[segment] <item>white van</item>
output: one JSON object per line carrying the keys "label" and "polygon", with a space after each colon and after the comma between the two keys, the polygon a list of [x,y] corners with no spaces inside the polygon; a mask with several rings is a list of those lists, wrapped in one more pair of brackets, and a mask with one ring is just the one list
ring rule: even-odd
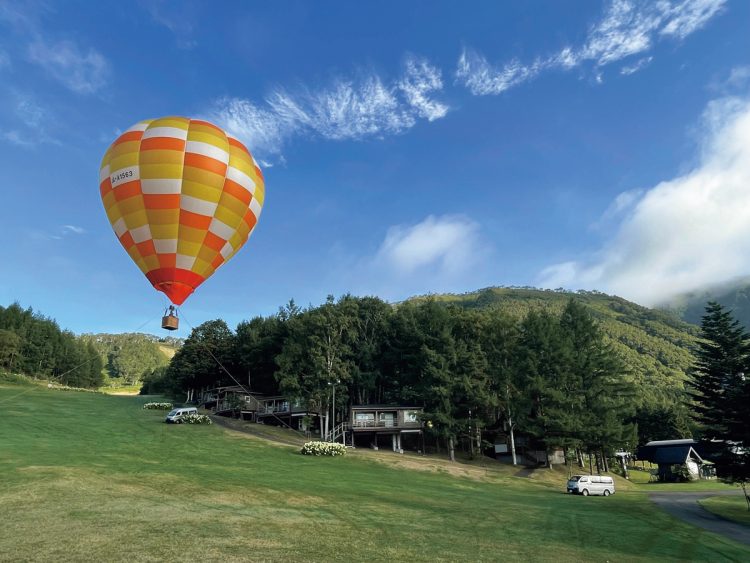
{"label": "white van", "polygon": [[567,481],[567,493],[580,494],[584,496],[593,495],[599,495],[608,496],[615,493],[615,486],[613,478],[608,476],[590,475],[574,475]]}
{"label": "white van", "polygon": [[193,414],[198,414],[197,407],[185,407],[183,408],[176,408],[170,411],[165,418],[165,422],[170,423],[181,423],[183,416]]}

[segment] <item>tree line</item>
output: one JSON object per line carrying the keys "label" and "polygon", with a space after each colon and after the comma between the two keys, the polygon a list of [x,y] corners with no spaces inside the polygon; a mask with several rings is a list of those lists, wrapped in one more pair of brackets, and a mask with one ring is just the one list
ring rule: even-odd
{"label": "tree line", "polygon": [[0,367],[8,371],[51,380],[74,387],[95,388],[103,383],[103,363],[99,354],[92,344],[77,337],[70,331],[60,329],[55,321],[35,312],[31,308],[23,309],[17,302],[7,307],[0,306]]}
{"label": "tree line", "polygon": [[[648,439],[691,435],[690,422],[683,402],[655,401],[605,335],[586,307],[571,297],[560,312],[543,309],[529,311],[522,317],[509,315],[500,308],[464,308],[427,298],[392,306],[377,298],[346,295],[337,300],[331,297],[320,306],[301,309],[292,301],[275,315],[242,322],[233,333],[223,320],[209,321],[194,329],[168,367],[155,370],[145,378],[144,392],[180,393],[238,383],[255,392],[286,395],[316,412],[327,413],[332,408],[343,413],[350,404],[395,404],[423,407],[427,432],[438,446],[480,451],[486,438],[512,431],[527,438],[534,447],[549,452],[562,447],[571,457],[593,452],[603,463],[617,448],[630,447]],[[648,435],[638,435],[641,424]],[[332,405],[334,384],[336,404]]]}
{"label": "tree line", "polygon": [[741,484],[750,512],[750,496],[747,489],[750,477],[750,334],[730,312],[717,302],[711,302],[706,306],[701,326],[701,339],[696,355],[694,386],[691,395],[695,402],[695,416],[702,426],[702,439],[704,450],[716,464],[718,476],[729,482]]}

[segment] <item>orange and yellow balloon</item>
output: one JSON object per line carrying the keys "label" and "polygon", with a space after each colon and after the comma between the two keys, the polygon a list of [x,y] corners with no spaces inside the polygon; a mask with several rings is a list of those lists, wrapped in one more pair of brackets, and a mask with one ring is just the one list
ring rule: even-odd
{"label": "orange and yellow balloon", "polygon": [[179,117],[166,117],[139,122],[119,136],[106,151],[100,167],[100,192],[108,218],[120,242],[153,286],[167,295],[173,304],[180,305],[205,280],[244,245],[257,223],[264,200],[264,182],[262,172],[248,150],[241,142],[210,122]]}

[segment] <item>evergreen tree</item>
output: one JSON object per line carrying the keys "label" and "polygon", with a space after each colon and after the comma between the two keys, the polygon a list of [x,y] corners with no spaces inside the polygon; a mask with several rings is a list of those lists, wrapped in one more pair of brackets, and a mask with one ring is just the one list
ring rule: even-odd
{"label": "evergreen tree", "polygon": [[709,302],[702,320],[700,340],[696,354],[692,395],[696,403],[694,408],[699,422],[703,424],[703,436],[709,440],[724,440],[731,439],[732,429],[738,430],[743,427],[743,418],[746,417],[747,403],[742,403],[742,391],[745,386],[744,374],[748,371],[748,334],[735,318],[717,302]]}
{"label": "evergreen tree", "polygon": [[547,312],[537,312],[531,311],[521,324],[518,361],[524,393],[525,411],[524,430],[543,446],[549,456],[553,448],[576,445],[576,437],[580,434],[582,421],[580,417],[583,401],[581,390],[582,383],[580,375],[568,369],[570,362],[570,349],[566,344],[557,319]]}
{"label": "evergreen tree", "polygon": [[633,414],[632,404],[634,400],[631,382],[627,378],[624,364],[605,341],[603,334],[585,307],[576,300],[570,299],[560,318],[560,326],[567,348],[569,378],[580,382],[581,403],[574,403],[579,410],[576,417],[578,421],[577,428],[570,428],[577,433],[578,441],[590,452],[600,453],[604,460],[615,446],[619,446],[633,434],[633,427],[624,421]]}

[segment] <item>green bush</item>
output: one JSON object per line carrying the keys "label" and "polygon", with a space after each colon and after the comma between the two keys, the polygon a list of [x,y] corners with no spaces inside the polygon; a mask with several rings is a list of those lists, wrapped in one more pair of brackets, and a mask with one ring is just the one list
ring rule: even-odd
{"label": "green bush", "polygon": [[346,454],[346,449],[344,445],[340,443],[325,442],[317,441],[312,441],[304,444],[301,450],[301,454],[305,455],[322,456],[342,456]]}
{"label": "green bush", "polygon": [[169,411],[173,408],[173,404],[168,402],[151,402],[143,404],[143,409],[150,410],[165,410]]}
{"label": "green bush", "polygon": [[192,424],[213,424],[209,416],[201,414],[188,414],[180,418],[181,423]]}

